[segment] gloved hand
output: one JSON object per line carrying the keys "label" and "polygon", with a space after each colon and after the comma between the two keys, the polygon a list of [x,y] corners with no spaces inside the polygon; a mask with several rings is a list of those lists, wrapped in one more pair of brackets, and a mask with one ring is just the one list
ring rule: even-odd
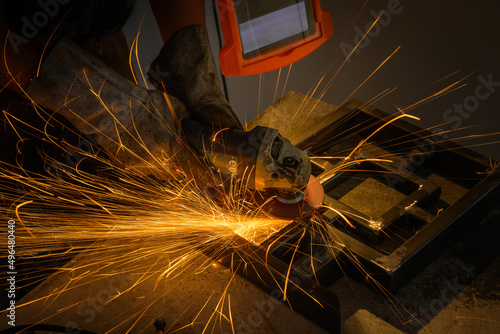
{"label": "gloved hand", "polygon": [[184,103],[192,119],[208,124],[213,124],[217,127],[224,128],[235,128],[242,129],[242,125],[235,114],[222,93],[216,65],[211,50],[205,26],[190,26],[175,33],[163,46],[158,57],[151,64],[148,77],[158,90],[165,90],[168,94],[176,97]]}
{"label": "gloved hand", "polygon": [[213,182],[211,169],[180,139],[180,121],[188,115],[185,105],[176,98],[162,92],[144,89],[127,80],[89,53],[70,40],[62,39],[53,48],[43,63],[38,77],[32,80],[26,91],[29,97],[38,105],[55,111],[63,115],[81,132],[94,136],[96,140],[116,162],[132,168],[153,170],[161,173],[164,167],[177,166],[201,183]]}

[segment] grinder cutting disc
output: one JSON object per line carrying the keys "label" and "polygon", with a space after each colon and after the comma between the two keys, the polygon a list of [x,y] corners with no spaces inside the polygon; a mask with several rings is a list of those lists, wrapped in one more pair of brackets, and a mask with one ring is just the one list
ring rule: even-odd
{"label": "grinder cutting disc", "polygon": [[293,194],[285,194],[276,189],[269,188],[264,191],[256,191],[253,197],[256,204],[266,213],[275,218],[289,220],[298,220],[305,219],[313,215],[315,208],[323,202],[324,196],[324,190],[320,183],[315,177],[311,175],[305,191],[299,191]]}

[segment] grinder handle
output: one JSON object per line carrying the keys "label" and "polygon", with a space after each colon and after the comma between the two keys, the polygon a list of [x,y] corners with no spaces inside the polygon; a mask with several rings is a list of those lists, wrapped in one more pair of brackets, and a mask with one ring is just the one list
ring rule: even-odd
{"label": "grinder handle", "polygon": [[253,188],[255,176],[255,166],[260,148],[260,143],[259,139],[268,128],[258,127],[249,131],[245,131],[233,128],[219,129],[212,125],[205,124],[188,119],[183,119],[181,125],[182,129],[186,139],[190,146],[201,156],[206,159],[207,163],[218,172],[231,175],[240,178],[248,178],[250,187]]}

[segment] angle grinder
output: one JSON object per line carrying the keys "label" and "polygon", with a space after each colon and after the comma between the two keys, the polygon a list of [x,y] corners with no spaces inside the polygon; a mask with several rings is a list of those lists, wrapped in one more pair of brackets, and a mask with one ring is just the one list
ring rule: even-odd
{"label": "angle grinder", "polygon": [[215,171],[221,174],[245,180],[248,189],[253,191],[253,200],[264,212],[273,217],[281,219],[294,220],[304,219],[312,215],[316,207],[322,203],[324,196],[324,190],[320,183],[311,174],[311,164],[308,155],[296,147],[287,139],[281,136],[277,129],[259,126],[249,131],[230,128],[226,129],[215,129],[209,125],[186,119],[182,121],[182,128],[188,142],[205,160]]}

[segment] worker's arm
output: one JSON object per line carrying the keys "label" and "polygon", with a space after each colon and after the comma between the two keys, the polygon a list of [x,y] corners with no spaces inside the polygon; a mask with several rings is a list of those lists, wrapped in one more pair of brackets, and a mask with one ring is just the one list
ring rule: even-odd
{"label": "worker's arm", "polygon": [[176,169],[171,167],[176,166],[195,179],[206,184],[214,182],[211,172],[196,154],[181,141],[179,123],[188,115],[184,104],[176,98],[160,91],[143,88],[126,79],[101,61],[69,39],[62,39],[55,44],[42,63],[38,77],[32,79],[26,90],[26,94],[40,106],[57,112],[65,117],[80,131],[95,138],[96,142],[104,149],[115,163],[147,173],[152,173],[162,178],[166,177]]}
{"label": "worker's arm", "polygon": [[162,48],[159,55],[153,62],[148,73],[149,80],[160,90],[165,90],[170,94],[180,99],[186,106],[192,118],[202,123],[211,124],[221,128],[243,128],[240,122],[228,103],[221,90],[218,72],[212,53],[205,25],[205,13],[204,0],[169,1],[155,0],[150,1],[157,23],[161,30],[162,37],[166,42]]}
{"label": "worker's arm", "polygon": [[[242,127],[221,92],[217,72],[208,41],[206,30],[203,26],[190,24],[202,22],[194,21],[189,17],[178,21],[179,25],[172,30],[182,29],[173,33],[163,48],[160,55],[153,64],[150,72],[159,90],[168,92],[167,100],[160,91],[149,91],[134,85],[77,45],[68,41],[54,42],[44,58],[38,76],[31,80],[26,92],[38,105],[58,112],[70,120],[80,131],[94,136],[98,142],[116,161],[135,168],[152,167],[157,170],[165,163],[178,165],[187,173],[204,184],[211,178],[206,166],[179,139],[180,131],[178,124],[186,114],[186,106],[191,118],[209,124],[213,123],[221,127]],[[39,55],[33,53],[36,60],[34,70],[38,68]],[[34,72],[27,74],[28,82]],[[203,6],[196,9],[203,10]]]}

